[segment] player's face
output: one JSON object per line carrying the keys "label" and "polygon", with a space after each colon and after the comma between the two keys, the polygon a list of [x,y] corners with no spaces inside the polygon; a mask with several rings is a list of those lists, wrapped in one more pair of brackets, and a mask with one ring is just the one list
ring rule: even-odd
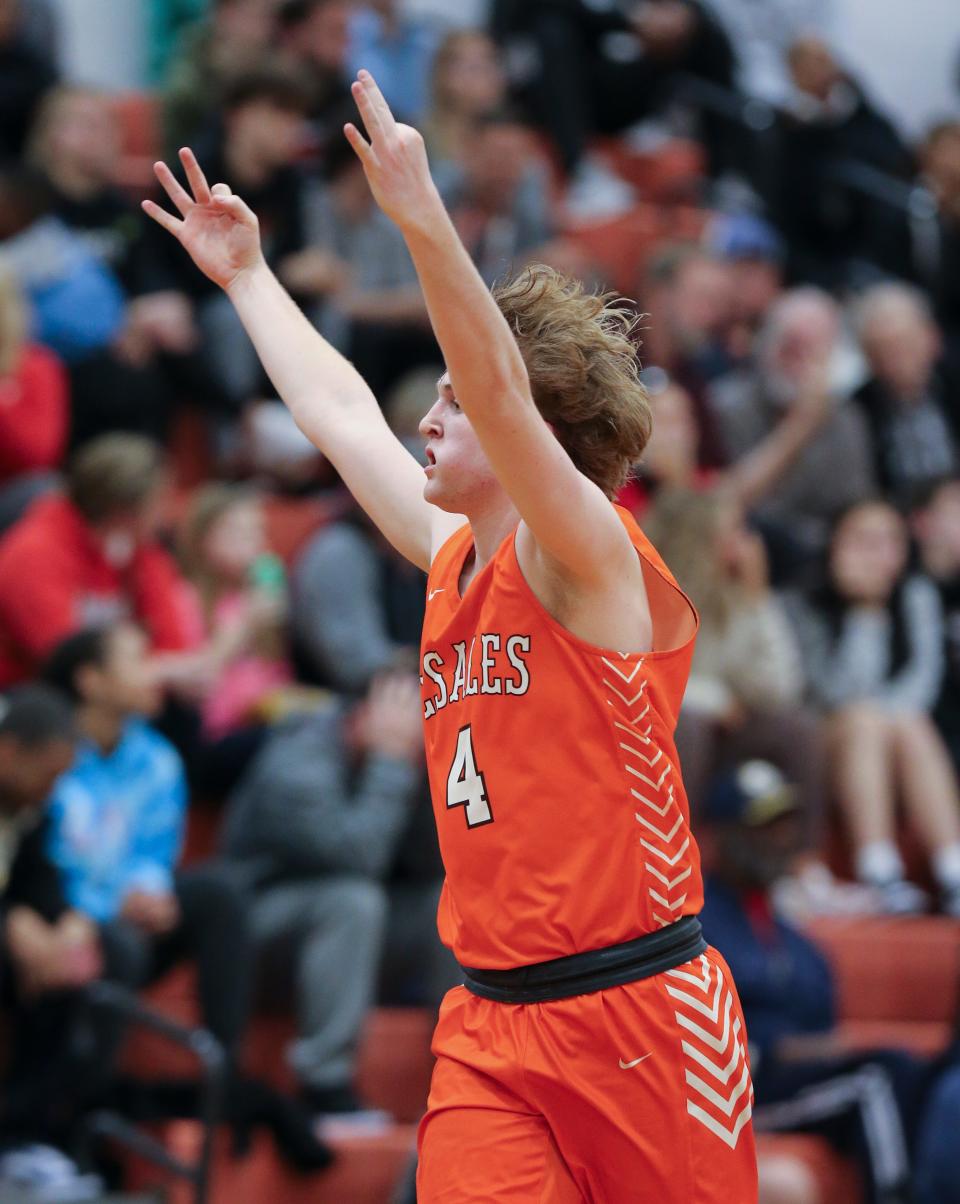
{"label": "player's face", "polygon": [[459,407],[447,373],[443,374],[438,383],[438,396],[436,402],[422,420],[419,429],[426,442],[426,456],[424,496],[426,500],[451,513],[475,513],[500,487],[477,437],[467,417]]}

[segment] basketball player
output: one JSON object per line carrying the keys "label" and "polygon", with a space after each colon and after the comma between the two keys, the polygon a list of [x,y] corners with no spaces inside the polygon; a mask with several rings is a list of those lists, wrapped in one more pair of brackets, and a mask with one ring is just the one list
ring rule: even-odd
{"label": "basketball player", "polygon": [[369,73],[352,85],[368,137],[351,124],[345,129],[380,207],[398,224],[411,251],[447,368],[422,426],[428,463],[424,470],[393,437],[363,379],[310,326],[262,260],[255,216],[224,184],[209,187],[191,151],[180,152],[192,196],[162,163],[155,169],[180,218],[144,201],[145,210],[184,245],[200,269],[227,291],[283,400],[389,540],[429,575],[421,670],[428,767],[447,878],[439,914],[440,933],[462,964],[465,981],[443,1003],[434,1045],[437,1065],[419,1140],[421,1203],[752,1204],[757,1192],[746,1035],[730,971],[700,935],[701,874],[672,736],[689,667],[696,614],[636,525],[609,501],[649,437],[650,418],[623,312],[546,269],[530,269],[491,297],[461,244],[432,182],[420,134],[396,122]]}

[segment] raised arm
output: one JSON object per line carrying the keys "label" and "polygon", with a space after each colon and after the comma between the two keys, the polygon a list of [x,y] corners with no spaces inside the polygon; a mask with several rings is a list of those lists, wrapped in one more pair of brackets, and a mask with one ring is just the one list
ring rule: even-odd
{"label": "raised arm", "polygon": [[360,159],[378,204],[400,227],[414,260],[434,331],[442,349],[457,402],[469,418],[496,475],[533,537],[534,555],[541,554],[568,578],[591,586],[636,569],[636,557],[624,529],[601,490],[578,471],[538,411],[532,397],[528,375],[515,338],[459,238],[431,178],[422,137],[410,127],[397,123],[370,74],[362,71],[352,89],[370,138],[368,142],[354,125],[346,126],[346,134]]}
{"label": "raised arm", "polygon": [[391,432],[372,393],[352,365],[318,334],[283,288],[263,259],[256,216],[224,183],[210,188],[191,150],[181,150],[180,155],[192,193],[187,193],[164,162],[155,164],[156,176],[181,216],[177,218],[151,201],[143,201],[144,211],[180,241],[202,272],[227,292],[276,389],[304,433],[333,464],[360,505],[400,553],[423,569],[430,567],[432,508],[423,498],[424,479],[420,465]]}

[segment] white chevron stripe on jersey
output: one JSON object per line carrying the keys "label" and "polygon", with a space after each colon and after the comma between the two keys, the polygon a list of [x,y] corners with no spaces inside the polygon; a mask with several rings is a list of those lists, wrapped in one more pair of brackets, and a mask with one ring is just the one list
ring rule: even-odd
{"label": "white chevron stripe on jersey", "polygon": [[753,1091],[745,1048],[741,1036],[741,1021],[734,1009],[734,997],[718,965],[712,965],[705,954],[699,958],[699,973],[689,967],[667,971],[664,976],[674,980],[665,984],[665,990],[674,1002],[676,1023],[686,1032],[680,1044],[685,1058],[684,1079],[688,1089],[687,1113],[732,1149],[736,1147],[740,1134],[752,1116]]}
{"label": "white chevron stripe on jersey", "polygon": [[630,684],[644,663],[642,658],[638,660],[632,671],[629,675],[623,672],[620,668],[605,657],[600,657],[604,664],[621,678],[625,683]]}
{"label": "white chevron stripe on jersey", "polygon": [[627,772],[641,780],[652,789],[656,791],[661,791],[665,779],[669,773],[672,767],[668,763],[657,781],[654,781],[638,770],[628,765],[624,766]]}
{"label": "white chevron stripe on jersey", "polygon": [[668,878],[652,865],[645,862],[645,869],[661,882],[668,890],[672,890],[681,882],[691,876],[693,867],[689,867],[673,879]]}
{"label": "white chevron stripe on jersey", "polygon": [[611,683],[603,678],[603,685],[609,689],[628,707],[634,706],[642,698],[648,683],[644,679],[640,684],[639,689],[633,697],[629,699],[623,694]]}
{"label": "white chevron stripe on jersey", "polygon": [[636,814],[635,817],[637,821],[666,843],[669,843],[674,837],[683,823],[683,816],[678,813],[675,823],[669,832],[661,830],[643,816]]}
{"label": "white chevron stripe on jersey", "polygon": [[[619,667],[605,656],[601,661],[623,685],[637,688],[631,698],[606,676],[601,676],[602,683],[610,695],[605,701],[618,712],[613,727],[627,738],[618,738],[618,746],[622,751],[624,773],[643,786],[639,789],[627,784],[629,795],[641,808],[634,807],[634,819],[644,830],[639,842],[640,846],[662,862],[665,870],[673,870],[689,850],[691,842],[684,815],[677,802],[674,784],[670,779],[674,765],[652,739],[653,723],[640,726],[652,709],[647,680],[636,678],[641,661],[629,670]],[[676,922],[688,898],[688,889],[673,893],[691,876],[692,867],[684,866],[673,876],[658,870],[650,876],[657,881],[646,886],[653,922],[662,927]],[[630,711],[647,694],[646,703],[632,716]],[[646,859],[643,863],[648,873],[652,867]],[[679,835],[681,842],[679,849],[673,846]]]}
{"label": "white chevron stripe on jersey", "polygon": [[[636,738],[645,745],[650,745],[651,741],[640,733],[637,729],[625,725],[615,721],[614,726]],[[611,706],[614,705],[609,699],[605,701]]]}
{"label": "white chevron stripe on jersey", "polygon": [[661,808],[655,805],[653,802],[637,791],[631,788],[631,795],[662,817],[665,817],[673,803],[672,798],[668,798],[666,804]]}
{"label": "white chevron stripe on jersey", "polygon": [[[662,751],[656,748],[653,758],[649,758],[642,752],[625,743],[621,742],[618,746],[644,762],[652,769],[663,756]],[[629,730],[618,724],[614,725],[623,729],[625,731]]]}

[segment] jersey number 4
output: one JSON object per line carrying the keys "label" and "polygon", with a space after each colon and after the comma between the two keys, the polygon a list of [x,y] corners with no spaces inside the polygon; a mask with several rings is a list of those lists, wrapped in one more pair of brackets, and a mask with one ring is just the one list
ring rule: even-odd
{"label": "jersey number 4", "polygon": [[447,808],[464,806],[467,825],[472,828],[493,822],[493,817],[486,791],[486,786],[483,773],[477,767],[473,749],[471,727],[467,725],[459,731],[455,753],[447,781]]}

